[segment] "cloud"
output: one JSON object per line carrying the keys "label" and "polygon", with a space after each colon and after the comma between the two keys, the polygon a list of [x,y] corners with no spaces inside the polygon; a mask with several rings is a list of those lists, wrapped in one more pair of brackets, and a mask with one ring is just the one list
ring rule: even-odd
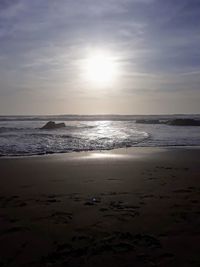
{"label": "cloud", "polygon": [[25,4],[26,2],[22,0],[21,1],[11,0],[13,1],[8,1],[2,0],[0,3],[0,19],[4,19],[9,20],[7,19],[12,19],[20,14],[21,14],[21,12],[25,10],[26,4]]}

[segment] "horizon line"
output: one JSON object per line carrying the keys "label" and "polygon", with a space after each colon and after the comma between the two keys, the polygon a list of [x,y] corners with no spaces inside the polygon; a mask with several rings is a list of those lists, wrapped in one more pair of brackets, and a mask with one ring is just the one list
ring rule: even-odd
{"label": "horizon line", "polygon": [[29,114],[27,115],[23,114],[16,114],[18,115],[10,114],[0,115],[0,117],[8,117],[21,116],[25,117],[42,116],[77,116],[170,116],[177,115],[175,116],[184,115],[200,115],[200,113],[166,113],[148,114],[126,114],[110,113],[100,114],[102,113],[94,114],[81,114],[73,113],[69,113],[67,114]]}

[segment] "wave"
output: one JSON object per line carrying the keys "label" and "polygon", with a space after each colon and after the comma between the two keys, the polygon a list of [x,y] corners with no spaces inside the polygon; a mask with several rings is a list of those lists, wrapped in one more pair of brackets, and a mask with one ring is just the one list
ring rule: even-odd
{"label": "wave", "polygon": [[198,127],[183,127],[181,131],[177,131],[177,128],[173,126],[164,124],[137,124],[132,121],[110,121],[78,122],[76,121],[68,123],[66,128],[51,130],[41,130],[40,128],[44,122],[23,122],[4,122],[0,123],[0,156],[23,156],[40,155],[56,153],[64,153],[84,151],[101,150],[109,150],[118,148],[138,146],[145,147],[143,146],[152,147],[169,146],[200,145],[200,135]]}
{"label": "wave", "polygon": [[[92,129],[96,127],[97,126],[86,125],[82,124],[84,125],[66,125],[66,127],[62,128],[55,129],[51,130],[42,129],[43,133],[50,132],[57,131],[55,132],[66,130],[74,130],[78,129],[76,130],[85,129]],[[28,131],[41,130],[40,128],[42,127],[35,128],[37,127],[0,127],[0,133],[9,132],[13,132]]]}
{"label": "wave", "polygon": [[104,150],[108,150],[117,148],[128,147],[132,146],[137,143],[137,140],[141,141],[148,137],[143,136],[139,137],[132,137],[134,138],[126,137],[121,138],[105,137],[98,137],[98,136],[90,138],[86,136],[64,135],[35,134],[24,134],[23,137],[12,138],[8,144],[7,140],[3,142],[3,138],[0,147],[0,155],[25,155],[57,153],[64,153],[76,151],[81,151]]}
{"label": "wave", "polygon": [[22,128],[8,127],[0,127],[0,133],[8,132],[12,131],[13,132],[23,131],[28,129],[30,128]]}

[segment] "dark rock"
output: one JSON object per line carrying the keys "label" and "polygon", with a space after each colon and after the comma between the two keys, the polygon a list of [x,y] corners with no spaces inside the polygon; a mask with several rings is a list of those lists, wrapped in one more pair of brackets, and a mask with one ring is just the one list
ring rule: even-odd
{"label": "dark rock", "polygon": [[155,120],[143,119],[139,119],[135,121],[137,122],[135,123],[149,124],[160,124],[161,123],[160,120]]}
{"label": "dark rock", "polygon": [[171,120],[167,122],[168,125],[177,126],[200,126],[200,120],[190,119],[173,119],[175,120]]}
{"label": "dark rock", "polygon": [[173,126],[200,126],[200,120],[190,119],[179,119],[165,120],[143,119],[139,119],[135,121],[136,123],[147,124],[165,124]]}
{"label": "dark rock", "polygon": [[46,123],[41,129],[48,129],[48,130],[61,128],[66,127],[65,123],[56,123],[52,121],[50,121]]}

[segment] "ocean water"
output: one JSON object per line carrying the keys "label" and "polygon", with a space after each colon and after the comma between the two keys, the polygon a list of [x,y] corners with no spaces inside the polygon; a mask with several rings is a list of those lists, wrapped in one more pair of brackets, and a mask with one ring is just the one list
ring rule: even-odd
{"label": "ocean water", "polygon": [[[145,116],[120,116],[116,115],[110,116],[79,116],[68,115],[64,116],[40,116],[36,117],[24,116],[0,116],[0,156],[18,156],[69,152],[78,151],[101,150],[108,150],[118,148],[138,146],[147,147],[151,146],[155,147],[172,146],[200,146],[200,127],[196,126],[172,126],[164,124],[140,124],[135,122],[136,119],[151,119],[167,120],[177,118],[189,118],[200,119],[200,115]],[[65,122],[66,126],[65,128],[53,130],[42,130],[40,129],[48,120],[53,120],[57,122]]]}

